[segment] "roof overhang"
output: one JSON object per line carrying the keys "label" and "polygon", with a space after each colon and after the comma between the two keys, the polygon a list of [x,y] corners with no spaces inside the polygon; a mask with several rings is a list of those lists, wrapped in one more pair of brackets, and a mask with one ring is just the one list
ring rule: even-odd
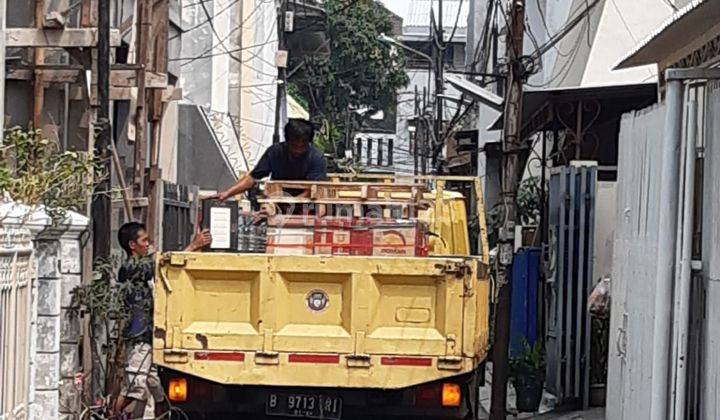
{"label": "roof overhang", "polygon": [[[633,109],[639,109],[650,105],[657,100],[657,87],[655,83],[645,83],[643,84],[589,87],[562,88],[525,91],[523,95],[522,118],[522,133],[523,137],[535,132],[546,129],[561,128],[555,120],[555,109],[565,104],[576,104],[580,102],[598,102],[601,106],[602,113],[596,114],[596,123],[617,117],[623,113]],[[494,131],[503,129],[504,118],[502,114],[487,130]]]}
{"label": "roof overhang", "polygon": [[645,39],[637,46],[616,65],[614,69],[622,69],[657,63],[664,67],[680,60],[716,37],[720,34],[720,0],[695,0],[674,14],[654,32]]}

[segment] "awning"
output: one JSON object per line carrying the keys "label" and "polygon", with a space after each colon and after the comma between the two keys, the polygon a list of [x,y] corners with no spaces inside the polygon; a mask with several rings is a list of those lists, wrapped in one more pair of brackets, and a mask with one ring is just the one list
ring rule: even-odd
{"label": "awning", "polygon": [[[600,105],[598,113],[594,120],[595,125],[634,109],[641,109],[657,101],[657,87],[655,83],[594,87],[559,88],[525,91],[523,97],[523,114],[522,129],[524,135],[544,129],[563,129],[555,117],[554,108],[563,112],[562,106],[568,104],[576,104],[582,101],[587,102],[596,102]],[[502,114],[488,129],[488,131],[502,130],[504,123],[504,118]]]}
{"label": "awning", "polygon": [[695,0],[678,11],[654,32],[644,40],[616,64],[615,69],[621,69],[656,63],[671,63],[679,60],[704,44],[716,37],[720,34],[720,0]]}

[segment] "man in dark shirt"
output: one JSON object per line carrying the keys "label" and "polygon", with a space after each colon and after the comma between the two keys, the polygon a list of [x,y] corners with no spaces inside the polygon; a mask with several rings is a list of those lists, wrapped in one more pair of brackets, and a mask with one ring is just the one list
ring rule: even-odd
{"label": "man in dark shirt", "polygon": [[269,176],[274,180],[288,181],[297,180],[323,181],[327,180],[326,167],[327,165],[322,153],[319,149],[312,145],[314,130],[310,122],[302,119],[290,119],[286,125],[284,131],[286,141],[271,146],[267,149],[250,174],[244,176],[232,187],[218,195],[219,200],[224,200],[246,191],[255,186],[258,181]]}
{"label": "man in dark shirt", "polygon": [[[154,263],[150,255],[151,242],[144,225],[137,222],[131,222],[123,225],[118,232],[118,240],[128,256],[119,269],[117,281],[126,289],[125,303],[129,314],[128,324],[123,334],[129,349],[127,362],[125,368],[125,380],[116,407],[134,419],[142,418],[150,395],[154,398],[156,418],[166,412],[168,407],[156,368],[152,363],[152,334],[153,322],[152,315]],[[198,251],[212,241],[208,230],[197,233],[190,245],[184,251],[189,252]]]}

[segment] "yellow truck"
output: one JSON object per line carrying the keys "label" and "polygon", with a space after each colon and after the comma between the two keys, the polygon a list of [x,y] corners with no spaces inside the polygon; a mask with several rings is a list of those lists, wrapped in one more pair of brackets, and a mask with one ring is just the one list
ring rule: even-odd
{"label": "yellow truck", "polygon": [[[480,185],[476,178],[448,177],[419,177],[412,180],[432,187],[422,198],[430,204],[416,215],[429,224],[431,232],[429,257],[403,257],[195,253],[171,252],[159,256],[155,286],[153,360],[159,367],[170,401],[191,418],[299,418],[331,419],[409,417],[474,418],[478,411],[478,389],[482,382],[488,344],[489,282],[487,276],[488,253]],[[467,202],[476,210],[478,255],[471,255]],[[469,184],[474,202],[449,189],[448,184]],[[345,199],[359,209],[363,199],[351,194]]]}

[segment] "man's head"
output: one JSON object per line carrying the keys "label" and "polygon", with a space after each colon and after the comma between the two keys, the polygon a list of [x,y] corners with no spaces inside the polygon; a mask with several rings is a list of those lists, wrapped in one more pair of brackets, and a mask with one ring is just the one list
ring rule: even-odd
{"label": "man's head", "polygon": [[291,118],[286,125],[284,131],[285,137],[288,147],[288,151],[291,156],[295,158],[304,155],[309,148],[314,136],[314,130],[312,124],[307,120]]}
{"label": "man's head", "polygon": [[130,222],[121,226],[118,232],[118,240],[121,246],[130,257],[141,257],[149,255],[150,241],[145,225],[138,222]]}

